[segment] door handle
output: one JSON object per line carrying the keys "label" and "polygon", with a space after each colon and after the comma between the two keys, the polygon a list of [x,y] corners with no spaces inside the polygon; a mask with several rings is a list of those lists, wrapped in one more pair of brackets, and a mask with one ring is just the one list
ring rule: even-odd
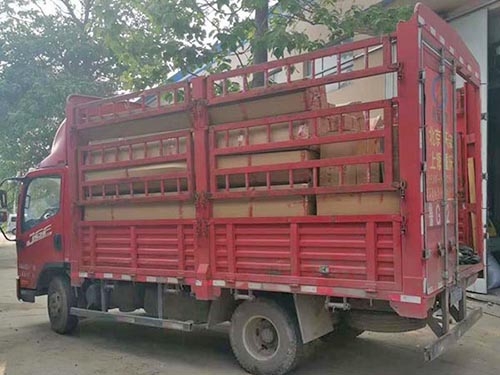
{"label": "door handle", "polygon": [[54,247],[56,251],[61,251],[62,249],[62,235],[60,234],[55,234],[53,238],[54,243]]}

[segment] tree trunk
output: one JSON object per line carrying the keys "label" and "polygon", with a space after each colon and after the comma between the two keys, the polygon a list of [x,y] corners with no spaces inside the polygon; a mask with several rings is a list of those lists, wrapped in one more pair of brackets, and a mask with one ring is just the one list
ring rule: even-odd
{"label": "tree trunk", "polygon": [[[255,11],[255,20],[256,28],[255,41],[253,47],[254,64],[264,63],[268,61],[268,56],[267,43],[265,43],[263,39],[268,30],[269,10],[269,5],[267,0],[265,1],[261,1],[259,5]],[[254,75],[252,85],[254,87],[259,87],[265,85],[265,76],[263,72],[259,72]]]}

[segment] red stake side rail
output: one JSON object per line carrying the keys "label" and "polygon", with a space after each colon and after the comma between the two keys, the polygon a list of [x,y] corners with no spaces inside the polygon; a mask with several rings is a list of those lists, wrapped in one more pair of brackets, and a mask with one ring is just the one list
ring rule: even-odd
{"label": "red stake side rail", "polygon": [[88,128],[127,121],[138,120],[148,117],[160,115],[177,111],[187,110],[186,109],[191,100],[191,93],[188,81],[138,92],[79,104],[75,108],[75,118],[74,124],[80,129]]}
{"label": "red stake side rail", "polygon": [[[79,166],[71,178],[75,203],[72,217],[76,225],[71,247],[72,283],[78,285],[86,277],[189,284],[199,299],[215,299],[223,288],[316,294],[328,296],[388,300],[401,316],[424,318],[443,286],[458,282],[461,270],[456,264],[456,251],[450,250],[445,262],[437,253],[442,234],[452,243],[454,225],[463,227],[465,243],[473,244],[471,211],[481,221],[480,204],[467,204],[467,213],[459,212],[445,225],[431,226],[429,212],[435,202],[424,200],[428,182],[422,170],[426,162],[427,123],[422,93],[429,89],[420,72],[434,68],[427,55],[440,51],[446,72],[441,80],[448,82],[455,70],[466,82],[462,131],[464,152],[480,169],[478,65],[451,27],[420,5],[411,21],[400,24],[394,35],[329,48],[308,54],[210,76],[141,93],[68,106],[67,121],[76,131],[70,133],[69,164]],[[400,211],[392,214],[227,218],[214,216],[214,205],[227,200],[337,194],[394,194],[401,192]],[[281,113],[267,113],[254,119],[245,107],[278,96],[314,93],[336,84],[375,76],[394,77],[395,94],[388,99],[338,106],[311,105],[305,98],[303,108],[283,108]],[[218,168],[218,158],[267,152],[310,149],[317,150],[323,146],[376,139],[384,145],[383,150],[359,155],[254,166]],[[86,205],[99,204],[103,200],[115,204],[181,200],[195,205],[195,216],[187,219],[150,220],[82,221]],[[150,135],[145,126],[142,137],[82,145],[79,140],[87,132],[135,120],[139,124],[150,117],[162,115],[163,135]],[[154,176],[85,180],[87,174],[127,166],[139,167],[171,162],[186,162],[187,172],[164,171]],[[119,159],[118,152],[139,143],[146,149],[149,141],[172,144],[176,152]],[[368,121],[356,132],[344,131],[346,116],[361,112],[366,120],[379,113],[383,126],[372,130]],[[337,167],[339,186],[322,186],[318,181],[320,168]],[[365,183],[346,184],[344,170],[351,165],[364,167]],[[271,175],[278,172],[288,176],[286,187],[274,190]],[[336,118],[340,120],[337,133],[324,135],[319,128]],[[288,125],[288,138],[276,140],[272,139],[273,127]],[[306,188],[294,178],[299,170],[310,170],[310,183]],[[316,70],[320,59],[336,61],[328,75]],[[237,112],[236,120],[218,121],[216,115],[225,109]],[[266,142],[251,143],[249,136],[257,128],[267,135]],[[254,173],[264,174],[266,183],[257,190],[250,184]],[[455,191],[445,176],[435,178],[443,192]],[[229,181],[236,175],[243,176],[244,186],[236,191],[231,188]],[[374,165],[382,165],[380,181],[372,181],[370,169]],[[467,189],[468,177],[462,168],[457,168],[461,185],[457,187]],[[481,173],[475,173],[477,202],[481,202]],[[189,120],[180,127],[174,114],[189,113]],[[294,132],[296,124],[306,124],[309,132],[304,136]],[[228,139],[235,134],[241,135],[240,144],[231,146]],[[451,105],[440,107],[453,120],[455,111]],[[149,194],[149,185],[159,182],[159,193]],[[136,196],[130,186],[141,183],[141,196]],[[264,87],[254,88],[252,83],[263,77]],[[378,64],[372,54],[381,50],[382,59]],[[89,162],[91,154],[101,160],[97,165]],[[476,238],[481,238],[482,225],[476,225]],[[476,249],[482,254],[482,241],[475,241]],[[449,271],[450,279],[442,280],[443,270]],[[456,194],[445,205],[457,204]],[[481,268],[477,266],[467,271],[470,276]],[[164,184],[175,186],[168,195]],[[422,257],[426,250],[430,250],[430,259]],[[350,64],[354,59],[362,64]]]}
{"label": "red stake side rail", "polygon": [[[252,174],[266,174],[266,189],[250,191],[252,196],[280,196],[294,194],[308,195],[347,192],[376,192],[396,190],[393,180],[393,149],[392,130],[395,125],[393,114],[397,109],[392,99],[310,111],[213,126],[209,131],[210,136],[211,164],[214,168],[211,178],[211,190],[213,198],[240,198],[248,196],[249,192],[230,192],[229,185],[230,176],[243,175],[245,179],[245,189],[251,188],[249,181]],[[279,151],[283,150],[315,148],[328,144],[343,144],[347,142],[377,140],[385,145],[382,153],[303,161],[292,163],[221,169],[217,169],[217,157],[225,156]],[[369,130],[369,121],[364,120],[364,128],[357,132],[345,131],[345,117],[354,113],[364,113],[369,120],[371,111],[383,113],[384,128],[376,130]],[[339,186],[320,187],[318,175],[320,167],[336,167],[340,182]],[[345,185],[345,171],[348,166],[364,166],[367,183],[356,185]],[[293,191],[286,189],[272,190],[270,174],[284,171],[289,177],[287,182]],[[309,188],[301,188],[301,184],[294,179],[294,172],[305,169],[310,170],[312,176]],[[266,143],[249,144],[249,134],[254,129],[265,129],[268,138]],[[274,141],[271,138],[273,127],[288,124],[288,140]],[[320,135],[320,127],[321,121],[331,128],[330,120],[337,117],[339,121],[337,132],[333,135]],[[374,164],[383,164],[384,175],[380,182],[372,182],[370,166]],[[229,132],[239,132],[242,136],[242,144],[234,147],[228,147]],[[217,189],[217,180],[222,177],[225,181],[224,189]],[[219,148],[216,141],[223,137],[226,143]],[[298,134],[294,134],[294,126],[300,123]],[[301,135],[301,127],[307,128],[306,135]]]}
{"label": "red stake side rail", "polygon": [[[209,105],[219,104],[260,97],[267,95],[302,89],[371,76],[397,71],[398,65],[394,64],[391,46],[394,40],[389,35],[381,38],[373,38],[323,49],[307,54],[292,57],[212,75],[207,77],[207,100]],[[316,71],[316,62],[326,58],[332,58],[337,62],[332,74],[324,75]],[[346,67],[345,60],[356,58],[356,54],[362,56],[364,60],[363,68],[356,71],[351,70]],[[383,64],[373,64],[370,60],[370,52],[379,49],[383,50]],[[250,83],[261,74],[264,78],[264,87],[252,88]],[[311,72],[309,80],[302,75],[296,73],[305,70],[305,64],[310,64]],[[276,74],[281,72],[285,75],[278,83],[273,78]]]}

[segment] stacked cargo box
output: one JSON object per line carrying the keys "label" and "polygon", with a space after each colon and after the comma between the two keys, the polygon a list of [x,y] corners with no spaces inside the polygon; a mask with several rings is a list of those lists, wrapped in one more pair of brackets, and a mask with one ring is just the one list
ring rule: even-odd
{"label": "stacked cargo box", "polygon": [[[84,165],[92,167],[101,165],[104,169],[84,171],[83,176],[84,182],[103,182],[103,188],[98,184],[88,192],[89,198],[93,200],[102,200],[102,204],[86,207],[84,217],[86,221],[101,220],[107,221],[132,219],[136,220],[159,219],[191,219],[195,217],[195,207],[193,201],[175,201],[149,202],[130,204],[125,200],[120,203],[112,202],[115,198],[135,198],[160,196],[162,189],[165,196],[187,192],[187,178],[168,179],[169,175],[187,172],[188,168],[186,160],[163,162],[154,161],[165,156],[187,154],[187,137],[177,138],[168,138],[168,133],[157,134],[158,140],[148,136],[149,141],[145,142],[135,141],[141,138],[133,137],[118,140],[128,144],[117,147],[109,147],[105,144],[115,140],[93,142],[90,146],[103,146],[85,154]],[[107,185],[106,181],[117,180],[125,181],[116,186],[112,184]],[[135,178],[151,178],[146,185]]]}
{"label": "stacked cargo box", "polygon": [[[288,169],[284,168],[269,173],[269,178],[265,172],[245,173],[234,173],[234,169],[245,167],[270,166],[291,163],[301,162],[318,158],[318,152],[310,149],[289,150],[291,151],[265,152],[246,154],[235,154],[216,157],[216,168],[220,172],[229,174],[217,176],[217,190],[228,192],[247,192],[249,197],[219,200],[214,201],[213,211],[214,217],[265,217],[288,216],[303,216],[315,214],[315,199],[311,196],[303,196],[291,195],[276,197],[250,197],[254,191],[272,191],[289,189],[292,184],[294,188],[306,188],[310,186],[313,174],[310,168],[294,170],[291,176]],[[248,132],[242,133],[238,131],[226,136],[220,134],[217,138],[217,148],[232,147],[240,147],[244,145],[255,145],[273,142],[287,141],[291,139],[303,139],[309,137],[309,127],[307,123],[295,123],[291,130],[289,125],[285,123],[272,125],[269,131],[264,127],[248,128]]]}

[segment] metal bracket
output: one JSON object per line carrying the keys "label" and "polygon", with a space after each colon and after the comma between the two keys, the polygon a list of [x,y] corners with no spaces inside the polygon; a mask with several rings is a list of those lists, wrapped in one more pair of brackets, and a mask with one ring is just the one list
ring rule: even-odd
{"label": "metal bracket", "polygon": [[449,347],[457,342],[459,338],[465,334],[480,318],[482,315],[482,311],[479,307],[478,309],[471,310],[464,319],[455,325],[452,330],[441,336],[434,342],[424,348],[424,355],[426,361],[431,361],[438,357]]}
{"label": "metal bracket", "polygon": [[247,294],[241,293],[239,293],[239,291],[235,289],[234,292],[234,299],[237,300],[249,300],[251,301],[255,299],[255,297],[252,291],[250,290],[247,291]]}
{"label": "metal bracket", "polygon": [[431,255],[431,250],[429,249],[424,249],[422,252],[422,257],[425,261],[426,260],[430,259]]}
{"label": "metal bracket", "polygon": [[445,255],[445,250],[446,252],[445,246],[444,246],[440,243],[439,242],[437,246],[438,252],[438,253],[441,257]]}
{"label": "metal bracket", "polygon": [[419,82],[421,83],[425,83],[426,78],[426,74],[425,70],[421,70],[420,72],[419,70]]}
{"label": "metal bracket", "polygon": [[319,273],[324,276],[330,274],[330,267],[327,265],[320,265],[319,268]]}
{"label": "metal bracket", "polygon": [[325,304],[325,308],[327,309],[338,310],[347,311],[351,309],[351,305],[347,302],[347,298],[343,297],[343,302],[331,302],[331,297],[326,297]]}
{"label": "metal bracket", "polygon": [[402,218],[401,225],[401,233],[402,235],[406,234],[407,230],[407,219],[404,215]]}
{"label": "metal bracket", "polygon": [[393,186],[399,190],[401,198],[404,199],[406,195],[406,192],[408,185],[406,181],[402,180],[403,181],[395,182],[394,181]]}
{"label": "metal bracket", "polygon": [[403,70],[404,72],[404,64],[401,62],[400,62],[396,64],[397,66],[397,74],[398,80],[402,80],[404,77]]}

